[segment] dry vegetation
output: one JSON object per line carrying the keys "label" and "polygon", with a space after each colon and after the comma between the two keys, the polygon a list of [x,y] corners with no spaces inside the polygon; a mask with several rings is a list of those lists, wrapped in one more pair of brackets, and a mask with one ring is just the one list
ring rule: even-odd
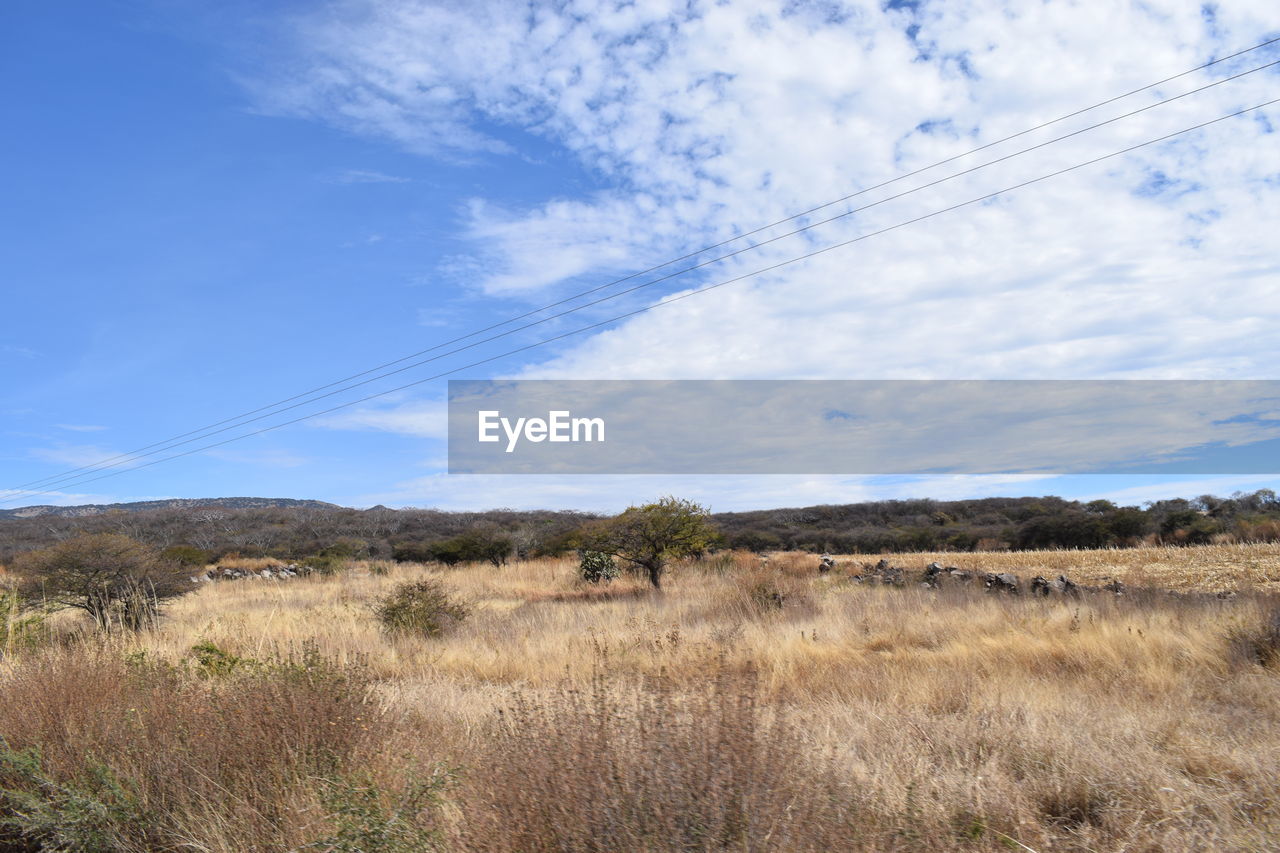
{"label": "dry vegetation", "polygon": [[[28,833],[0,828],[0,849],[244,850],[808,850],[1261,851],[1280,845],[1280,606],[1270,593],[1280,581],[1280,545],[1122,551],[898,555],[893,562],[915,569],[930,561],[1097,581],[1105,577],[1187,590],[1240,589],[1239,598],[1096,595],[1073,601],[991,596],[972,590],[875,589],[848,582],[841,569],[818,579],[813,555],[776,555],[765,567],[750,554],[723,555],[675,566],[661,594],[628,577],[607,586],[582,585],[569,559],[437,570],[415,565],[357,563],[335,576],[214,582],[171,604],[155,630],[100,641],[60,625],[51,644],[0,659],[0,795]],[[435,576],[471,613],[437,638],[385,631],[374,616],[375,605],[399,584]]]}
{"label": "dry vegetation", "polygon": [[[894,560],[909,568],[919,568],[936,559],[950,566],[987,571],[1010,571],[1029,577],[1036,575],[1050,576],[1064,573],[1081,582],[1094,583],[1113,578],[1135,585],[1182,591],[1214,592],[1246,590],[1280,592],[1280,543],[1237,543],[1182,547],[1152,547],[1091,550],[1037,550],[1025,551],[904,554]],[[866,557],[849,557],[850,562],[870,559]]]}

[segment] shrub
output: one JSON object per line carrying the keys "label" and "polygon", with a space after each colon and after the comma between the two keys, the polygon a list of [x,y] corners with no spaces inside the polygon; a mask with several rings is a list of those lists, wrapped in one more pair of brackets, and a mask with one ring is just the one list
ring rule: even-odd
{"label": "shrub", "polygon": [[463,620],[469,615],[469,607],[453,598],[438,580],[427,578],[422,580],[402,583],[375,605],[375,614],[385,628],[393,633],[413,634],[430,637],[440,636],[454,624]]}
{"label": "shrub", "polygon": [[303,564],[312,568],[317,574],[326,575],[336,574],[347,569],[351,561],[349,557],[337,554],[325,554],[321,553],[304,559]]}
{"label": "shrub", "polygon": [[227,676],[238,671],[255,668],[261,665],[256,660],[242,658],[225,651],[210,641],[202,641],[191,647],[191,654],[197,665],[197,672],[204,677],[212,677]]}
{"label": "shrub", "polygon": [[413,562],[420,563],[429,562],[434,559],[431,550],[431,543],[411,541],[409,542],[397,542],[392,545],[392,559],[397,562]]}
{"label": "shrub", "polygon": [[[737,575],[733,580],[736,593],[741,597],[743,608],[748,616],[760,616],[789,609],[798,609],[806,613],[812,610],[814,602],[807,578],[766,567],[762,567]],[[805,574],[812,574],[811,568]]]}
{"label": "shrub", "polygon": [[479,527],[460,535],[428,544],[404,544],[396,546],[393,552],[396,560],[430,561],[452,566],[467,562],[489,562],[496,568],[505,564],[514,547],[511,539],[500,534],[495,528]]}
{"label": "shrub", "polygon": [[165,549],[160,553],[160,557],[186,567],[203,567],[213,562],[212,554],[208,551],[189,545],[175,545]]}
{"label": "shrub", "polygon": [[130,661],[106,647],[85,644],[26,655],[0,677],[0,850],[134,851],[153,850],[292,850],[342,828],[342,816],[327,804],[316,782],[362,772],[392,739],[394,720],[369,703],[371,680],[362,668],[330,662],[314,651],[215,679],[199,678],[185,669],[135,656]]}
{"label": "shrub", "polygon": [[46,635],[46,629],[43,613],[25,613],[19,593],[15,590],[0,589],[0,654],[8,654],[18,650],[36,647]]}
{"label": "shrub", "polygon": [[609,582],[617,578],[619,574],[615,561],[610,555],[598,551],[584,550],[579,552],[579,574],[581,579],[589,583]]}
{"label": "shrub", "polygon": [[805,744],[804,729],[761,713],[760,691],[752,674],[723,669],[707,673],[704,686],[681,695],[663,678],[651,679],[635,690],[597,677],[585,692],[571,689],[518,697],[471,774],[462,848],[474,850],[849,850],[859,816],[843,779]]}
{"label": "shrub", "polygon": [[302,849],[339,853],[421,853],[446,849],[441,834],[426,817],[441,804],[441,796],[455,781],[455,772],[438,765],[427,778],[412,778],[390,809],[384,803],[385,793],[367,771],[326,780],[324,803],[338,829],[335,833],[311,843]]}
{"label": "shrub", "polygon": [[1259,621],[1249,628],[1239,629],[1228,637],[1229,647],[1237,660],[1266,667],[1273,667],[1280,662],[1280,606],[1274,606],[1261,614]]}

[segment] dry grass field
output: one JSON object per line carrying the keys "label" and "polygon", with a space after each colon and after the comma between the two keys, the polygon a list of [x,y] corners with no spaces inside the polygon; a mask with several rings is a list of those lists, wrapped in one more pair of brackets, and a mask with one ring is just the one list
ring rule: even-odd
{"label": "dry grass field", "polygon": [[[846,570],[867,558],[843,557],[832,575],[819,578],[813,555],[724,555],[674,566],[661,594],[628,577],[603,586],[582,585],[570,559],[441,570],[407,564],[355,563],[344,573],[287,580],[219,581],[173,602],[155,630],[107,639],[77,639],[68,622],[48,647],[12,652],[0,660],[0,786],[26,831],[0,832],[0,849],[658,851],[676,850],[1261,851],[1280,848],[1280,602],[1280,545],[1120,551],[894,555],[893,563],[917,570],[933,559],[967,568],[1126,581],[1131,591],[1064,600],[990,595],[974,589],[873,588],[849,581]],[[401,583],[434,577],[472,612],[436,637],[388,634],[374,616],[374,605]],[[1240,590],[1236,599],[1144,593],[1142,584],[1186,591]]]}
{"label": "dry grass field", "polygon": [[[1121,549],[1027,551],[905,554],[894,557],[895,563],[918,569],[936,559],[949,566],[986,571],[1011,571],[1027,577],[1038,575],[1049,577],[1063,572],[1079,582],[1096,583],[1113,578],[1138,586],[1151,586],[1180,591],[1218,592],[1227,590],[1280,592],[1280,543],[1206,545],[1194,547],[1152,547]],[[860,562],[866,558],[848,557],[850,562]]]}

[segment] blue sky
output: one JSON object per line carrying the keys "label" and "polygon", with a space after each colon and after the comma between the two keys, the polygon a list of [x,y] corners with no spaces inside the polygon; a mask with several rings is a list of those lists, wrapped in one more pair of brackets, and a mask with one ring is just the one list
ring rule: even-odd
{"label": "blue sky", "polygon": [[[3,306],[0,322],[0,490],[116,455],[364,370],[970,148],[1280,34],[1280,10],[1245,0],[1202,6],[1170,1],[835,3],[208,3],[185,0],[54,4],[18,1],[0,11],[0,86],[4,86]],[[998,199],[458,375],[562,378],[1274,378],[1280,313],[1280,153],[1276,106]],[[63,483],[46,495],[5,494],[6,505],[229,495],[312,497],[352,505],[617,507],[673,490],[725,509],[925,495],[1058,494],[1131,500],[1278,486],[1277,475],[1200,478],[450,477],[444,473],[442,379],[325,417],[103,480]],[[1274,68],[683,277],[254,426],[263,426],[476,360],[1053,171],[1280,95]],[[1280,44],[1061,126],[1062,133],[1280,57]]]}

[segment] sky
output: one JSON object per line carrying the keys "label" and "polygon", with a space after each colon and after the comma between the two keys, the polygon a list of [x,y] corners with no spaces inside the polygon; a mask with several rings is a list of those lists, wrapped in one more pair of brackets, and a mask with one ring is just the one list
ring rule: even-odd
{"label": "sky", "polygon": [[[1280,36],[1280,5],[1252,0],[1198,4],[1175,0],[890,0],[886,2],[283,2],[128,0],[55,4],[15,0],[0,7],[0,87],[6,108],[0,210],[0,507],[242,495],[323,499],[349,506],[540,507],[611,510],[671,492],[725,510],[891,498],[1047,494],[1132,502],[1280,486],[1276,472],[1195,476],[466,476],[446,474],[445,378],[638,379],[1273,379],[1280,347],[1280,104],[1178,133],[1280,97],[1276,65],[1122,119],[1121,115],[1280,59],[1280,42],[1008,141],[1002,138]],[[396,374],[313,401],[215,433],[183,435],[423,351]],[[532,311],[861,191],[860,195],[616,286],[545,313]],[[226,440],[410,383],[416,385],[241,440]],[[106,459],[123,465],[47,480]],[[993,147],[912,176],[915,171],[990,143]],[[448,346],[455,339],[528,313],[527,318]],[[172,436],[196,439],[145,457]]]}

